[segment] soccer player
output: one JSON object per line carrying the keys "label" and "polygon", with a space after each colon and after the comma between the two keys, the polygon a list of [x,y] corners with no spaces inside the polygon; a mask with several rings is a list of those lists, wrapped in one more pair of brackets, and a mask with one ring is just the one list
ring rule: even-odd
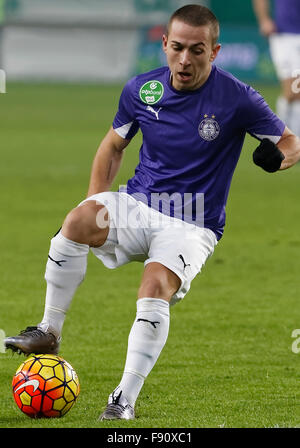
{"label": "soccer player", "polygon": [[300,75],[300,4],[299,0],[275,0],[274,7],[274,19],[270,12],[270,0],[253,0],[254,9],[262,35],[269,38],[270,48],[272,58],[281,86],[281,93],[277,100],[277,114],[296,135],[300,136]]}
{"label": "soccer player", "polygon": [[[233,173],[239,158],[246,132],[257,138],[260,142],[253,155],[254,162],[269,173],[287,169],[300,159],[300,141],[271,110],[262,97],[252,88],[216,66],[214,62],[220,50],[218,21],[210,10],[201,5],[187,5],[175,11],[170,20],[162,42],[168,65],[137,76],[128,81],[122,92],[112,127],[102,141],[94,159],[87,198],[68,214],[59,232],[51,241],[45,276],[47,283],[46,301],[43,319],[36,327],[29,327],[17,336],[6,338],[6,347],[26,353],[58,353],[64,318],[74,294],[85,275],[89,249],[110,269],[134,260],[143,261],[145,266],[137,297],[137,313],[129,335],[127,354],[123,375],[115,390],[111,393],[101,419],[134,419],[134,406],[144,382],[157,360],[167,340],[169,330],[170,306],[183,299],[191,284],[222,236],[225,222],[225,206]],[[139,129],[143,133],[143,141],[140,151],[140,160],[133,177],[128,181],[126,189],[115,192],[109,191],[113,180],[118,172],[124,151]]]}

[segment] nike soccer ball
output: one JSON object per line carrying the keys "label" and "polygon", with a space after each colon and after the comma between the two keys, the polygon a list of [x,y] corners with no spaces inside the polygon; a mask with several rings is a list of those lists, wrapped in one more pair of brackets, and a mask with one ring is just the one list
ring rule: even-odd
{"label": "nike soccer ball", "polygon": [[61,417],[68,412],[75,402],[79,394],[80,388],[78,377],[75,371],[69,363],[59,356],[47,354],[42,354],[38,355],[34,355],[24,361],[17,370],[13,378],[12,385],[14,400],[23,413],[32,418],[51,417]]}

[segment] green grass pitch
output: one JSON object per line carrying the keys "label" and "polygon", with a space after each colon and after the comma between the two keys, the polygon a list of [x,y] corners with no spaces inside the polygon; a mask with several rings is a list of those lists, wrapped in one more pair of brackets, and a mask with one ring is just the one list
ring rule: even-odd
{"label": "green grass pitch", "polygon": [[[252,164],[252,152],[256,146],[255,139],[247,137],[232,184],[227,209],[227,224],[224,236],[183,302],[172,308],[169,339],[156,365],[146,381],[136,406],[137,420],[99,423],[96,419],[106,403],[108,395],[120,380],[126,355],[127,339],[135,314],[136,294],[144,265],[135,262],[112,271],[107,269],[90,253],[86,279],[77,292],[66,319],[60,354],[73,365],[79,375],[81,391],[78,401],[68,414],[61,419],[31,420],[20,412],[13,400],[11,390],[12,375],[24,358],[0,353],[0,427],[104,427],[115,428],[296,427],[300,425],[300,355],[292,352],[292,331],[300,326],[299,294],[300,248],[299,165],[285,172],[270,175]],[[43,313],[45,289],[44,272],[50,239],[59,227],[66,213],[86,196],[91,164],[99,143],[109,127],[116,109],[121,86],[9,84],[5,95],[0,96],[1,147],[0,182],[1,193],[0,236],[1,259],[0,326],[9,335],[40,321]],[[141,139],[139,134],[127,149],[121,171],[114,185],[114,190],[133,174]],[[261,91],[273,108],[275,103],[277,88],[261,86]]]}

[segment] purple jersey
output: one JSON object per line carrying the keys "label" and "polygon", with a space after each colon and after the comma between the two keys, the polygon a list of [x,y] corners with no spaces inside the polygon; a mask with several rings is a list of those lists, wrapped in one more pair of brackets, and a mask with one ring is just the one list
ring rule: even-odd
{"label": "purple jersey", "polygon": [[300,33],[300,0],[275,0],[275,8],[274,12],[275,16],[275,21],[277,28],[278,32],[283,33]]}
{"label": "purple jersey", "polygon": [[[225,207],[233,173],[239,158],[246,132],[260,139],[266,137],[277,144],[286,126],[271,110],[264,100],[254,89],[238,80],[232,75],[213,65],[209,78],[199,89],[190,91],[179,91],[173,88],[170,82],[171,73],[167,66],[137,76],[127,82],[120,97],[119,109],[113,122],[113,127],[120,136],[130,140],[140,128],[143,136],[143,141],[135,174],[127,183],[127,192],[157,210],[191,223],[209,228],[214,231],[218,239],[222,236],[225,220]],[[169,208],[165,207],[169,198]]]}

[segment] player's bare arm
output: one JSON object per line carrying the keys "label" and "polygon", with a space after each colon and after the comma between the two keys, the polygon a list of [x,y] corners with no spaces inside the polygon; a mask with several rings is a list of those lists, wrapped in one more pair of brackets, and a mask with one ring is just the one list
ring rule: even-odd
{"label": "player's bare arm", "polygon": [[[107,238],[109,230],[109,220],[108,211],[104,205],[99,203],[95,200],[89,200],[71,211],[67,216],[62,227],[62,235],[71,240],[94,247],[98,247],[103,245]],[[118,173],[123,155],[123,151],[130,141],[122,138],[111,128],[102,141],[95,156],[92,167],[89,187],[87,196],[88,198],[94,194],[109,191],[113,181]]]}
{"label": "player's bare arm", "polygon": [[269,0],[253,0],[253,8],[260,26],[260,31],[265,37],[269,36],[275,32],[276,32],[276,26],[270,15],[270,4]]}
{"label": "player's bare arm", "polygon": [[286,127],[283,134],[281,138],[277,144],[277,146],[283,154],[285,158],[284,159],[281,164],[280,170],[284,170],[289,168],[296,164],[300,159],[300,139],[294,134],[291,131],[288,127]]}
{"label": "player's bare arm", "polygon": [[113,181],[119,170],[123,156],[123,151],[129,143],[131,141],[121,137],[111,128],[102,141],[98,149],[93,162],[88,192],[87,197],[100,192],[109,191]]}

